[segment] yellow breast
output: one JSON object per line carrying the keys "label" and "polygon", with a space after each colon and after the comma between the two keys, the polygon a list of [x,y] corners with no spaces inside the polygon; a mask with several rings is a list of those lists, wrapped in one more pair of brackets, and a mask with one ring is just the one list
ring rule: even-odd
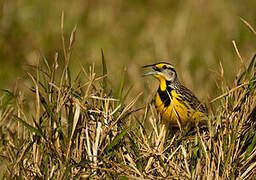
{"label": "yellow breast", "polygon": [[199,111],[197,111],[191,108],[188,103],[183,101],[180,95],[178,94],[173,90],[172,91],[168,93],[169,102],[168,103],[167,101],[163,102],[163,97],[162,100],[158,92],[155,99],[155,104],[158,112],[160,113],[162,120],[162,122],[169,125],[174,127],[178,127],[179,122],[182,126],[186,126],[188,122],[189,123],[193,124],[198,123],[201,119],[205,117],[205,114]]}

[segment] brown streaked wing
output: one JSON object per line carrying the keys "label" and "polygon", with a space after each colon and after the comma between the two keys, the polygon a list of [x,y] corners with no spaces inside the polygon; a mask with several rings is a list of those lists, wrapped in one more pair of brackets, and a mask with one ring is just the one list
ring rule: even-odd
{"label": "brown streaked wing", "polygon": [[192,109],[199,111],[203,113],[207,114],[207,110],[205,106],[201,103],[200,102],[197,98],[193,93],[192,91],[185,87],[186,86],[181,85],[180,88],[179,92],[177,93],[181,94],[184,101],[188,102],[188,103]]}

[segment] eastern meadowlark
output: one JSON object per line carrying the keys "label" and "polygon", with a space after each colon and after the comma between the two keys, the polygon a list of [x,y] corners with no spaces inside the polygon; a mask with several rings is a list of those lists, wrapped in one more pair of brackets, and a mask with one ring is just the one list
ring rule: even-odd
{"label": "eastern meadowlark", "polygon": [[152,75],[159,80],[160,84],[158,89],[154,100],[157,111],[160,113],[163,124],[173,127],[182,127],[188,125],[188,124],[193,126],[196,124],[206,123],[207,117],[207,111],[204,105],[199,102],[199,101],[191,91],[180,83],[175,68],[170,64],[165,62],[162,62],[151,65],[142,66],[143,68],[150,67],[154,70],[143,75],[145,76]]}

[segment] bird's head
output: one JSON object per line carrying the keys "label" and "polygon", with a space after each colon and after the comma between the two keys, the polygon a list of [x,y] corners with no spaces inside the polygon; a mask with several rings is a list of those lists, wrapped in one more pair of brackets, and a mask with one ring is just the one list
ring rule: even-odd
{"label": "bird's head", "polygon": [[152,75],[159,80],[163,80],[171,82],[175,81],[177,78],[176,70],[175,69],[171,64],[164,62],[160,62],[155,64],[143,66],[143,68],[151,67],[153,71],[149,72],[143,75],[145,76]]}
{"label": "bird's head", "polygon": [[171,64],[164,62],[160,62],[158,63],[157,63],[150,65],[143,66],[143,68],[146,68],[151,67],[153,71],[147,72],[149,73],[144,74],[144,76],[152,75],[160,81],[160,84],[161,90],[165,90],[166,88],[166,83],[171,84],[177,81],[177,74],[175,69]]}

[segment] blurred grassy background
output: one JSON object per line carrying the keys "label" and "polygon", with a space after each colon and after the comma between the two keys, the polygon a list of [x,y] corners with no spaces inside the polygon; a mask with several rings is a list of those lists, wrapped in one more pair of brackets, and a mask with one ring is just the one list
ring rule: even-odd
{"label": "blurred grassy background", "polygon": [[165,0],[161,1],[147,0],[133,0],[125,1],[103,0],[50,1],[0,0],[0,21],[0,88],[6,88],[13,86],[17,77],[26,77],[25,69],[28,64],[36,64],[43,55],[48,61],[53,61],[55,51],[61,51],[60,20],[62,9],[65,13],[65,31],[67,39],[73,27],[77,24],[78,28],[71,64],[72,73],[78,74],[80,63],[86,66],[95,62],[98,72],[101,72],[101,59],[100,48],[102,48],[106,57],[109,76],[109,80],[115,88],[119,85],[122,68],[127,67],[127,87],[133,86],[133,95],[145,90],[144,97],[151,99],[148,95],[157,89],[153,87],[151,82],[158,83],[150,78],[145,79],[141,78],[141,66],[159,61],[167,61],[175,65],[181,80],[201,99],[205,101],[208,96],[213,97],[217,94],[215,81],[217,74],[213,71],[219,71],[219,62],[223,64],[225,75],[228,81],[232,82],[240,64],[239,60],[236,55],[231,41],[235,40],[244,59],[250,59],[255,52],[255,46],[256,40],[253,35],[241,21],[239,17],[246,19],[251,25],[256,26],[256,1],[249,0],[181,1]]}

